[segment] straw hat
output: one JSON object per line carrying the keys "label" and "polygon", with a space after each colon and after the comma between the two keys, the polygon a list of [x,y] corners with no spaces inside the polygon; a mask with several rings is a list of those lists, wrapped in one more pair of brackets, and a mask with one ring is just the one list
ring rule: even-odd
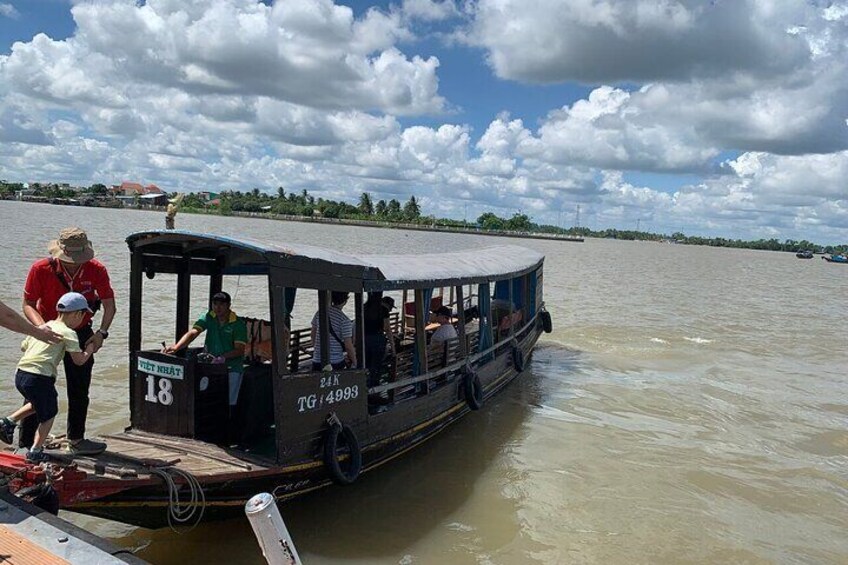
{"label": "straw hat", "polygon": [[77,227],[70,227],[62,230],[59,235],[58,239],[51,241],[48,245],[48,251],[52,257],[64,262],[76,264],[84,263],[90,260],[94,257],[94,251],[85,231]]}

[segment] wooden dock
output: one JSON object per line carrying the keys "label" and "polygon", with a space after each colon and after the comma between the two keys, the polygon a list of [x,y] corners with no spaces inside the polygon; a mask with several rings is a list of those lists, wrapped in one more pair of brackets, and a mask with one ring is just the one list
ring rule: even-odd
{"label": "wooden dock", "polygon": [[4,490],[0,494],[0,563],[12,565],[27,565],[32,564],[47,565],[58,564],[117,565],[124,564],[143,565],[147,563],[133,555],[130,551],[119,547],[30,504]]}

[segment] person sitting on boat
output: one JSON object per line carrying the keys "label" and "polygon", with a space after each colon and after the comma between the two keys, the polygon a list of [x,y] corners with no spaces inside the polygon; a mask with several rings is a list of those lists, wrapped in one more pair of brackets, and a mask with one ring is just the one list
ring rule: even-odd
{"label": "person sitting on boat", "polygon": [[379,382],[380,374],[386,354],[387,348],[394,354],[394,340],[392,334],[390,322],[390,313],[394,306],[394,300],[389,296],[381,297],[382,292],[372,292],[364,306],[364,316],[365,358],[368,371],[368,387],[377,386]]}
{"label": "person sitting on boat", "polygon": [[[348,300],[348,293],[333,291],[331,295],[331,305],[327,312],[329,319],[329,358],[330,364],[334,370],[341,370],[349,366],[357,366],[356,352],[353,343],[353,322],[344,314],[342,310]],[[313,371],[321,371],[321,340],[319,318],[319,312],[315,313],[311,323],[311,336],[314,347],[312,363]]]}
{"label": "person sitting on boat", "polygon": [[56,305],[58,317],[46,323],[48,328],[62,337],[58,343],[47,343],[28,336],[21,345],[23,354],[17,366],[15,385],[26,401],[24,405],[9,416],[0,420],[0,440],[8,444],[12,444],[15,429],[20,421],[34,414],[38,424],[33,441],[26,456],[28,461],[37,462],[44,460],[43,446],[58,412],[58,396],[55,384],[58,367],[67,353],[78,367],[88,362],[97,347],[93,342],[89,342],[84,351],[80,347],[80,341],[75,329],[83,325],[87,314],[91,312],[87,300],[82,294],[70,292],[61,296]]}
{"label": "person sitting on boat", "polygon": [[433,312],[435,318],[435,322],[441,325],[437,328],[434,332],[431,338],[431,344],[440,343],[456,338],[457,334],[456,330],[452,324],[452,311],[446,306],[441,306]]}
{"label": "person sitting on boat", "polygon": [[234,407],[237,403],[238,396],[244,370],[244,358],[245,348],[248,340],[245,320],[231,310],[231,297],[226,291],[213,294],[211,301],[212,309],[194,323],[193,327],[189,330],[174,344],[163,349],[163,353],[172,354],[186,347],[202,333],[206,330],[205,351],[214,357],[214,364],[227,364],[229,384],[229,404]]}

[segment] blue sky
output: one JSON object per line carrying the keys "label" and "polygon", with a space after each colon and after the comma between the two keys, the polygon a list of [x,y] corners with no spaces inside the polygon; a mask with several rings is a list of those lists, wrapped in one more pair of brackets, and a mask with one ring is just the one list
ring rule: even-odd
{"label": "blue sky", "polygon": [[848,68],[848,2],[649,0],[514,0],[365,2],[221,0],[78,0],[0,0],[0,179],[116,184],[124,180],[154,183],[169,191],[284,187],[354,202],[364,190],[377,199],[416,195],[426,213],[457,218],[491,211],[506,217],[520,209],[540,223],[572,225],[579,205],[581,224],[594,228],[649,226],[651,230],[747,238],[808,239],[825,243],[848,242]]}

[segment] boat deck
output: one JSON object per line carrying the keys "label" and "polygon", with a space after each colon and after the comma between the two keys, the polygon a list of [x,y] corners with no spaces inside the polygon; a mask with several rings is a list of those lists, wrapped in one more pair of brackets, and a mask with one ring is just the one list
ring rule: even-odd
{"label": "boat deck", "polygon": [[273,467],[273,462],[249,453],[194,440],[130,430],[117,434],[103,436],[108,445],[107,451],[97,456],[76,456],[71,459],[80,470],[100,478],[109,478],[122,480],[151,477],[150,468],[173,467],[191,474],[200,479],[207,477],[218,477],[250,471],[261,471]]}

